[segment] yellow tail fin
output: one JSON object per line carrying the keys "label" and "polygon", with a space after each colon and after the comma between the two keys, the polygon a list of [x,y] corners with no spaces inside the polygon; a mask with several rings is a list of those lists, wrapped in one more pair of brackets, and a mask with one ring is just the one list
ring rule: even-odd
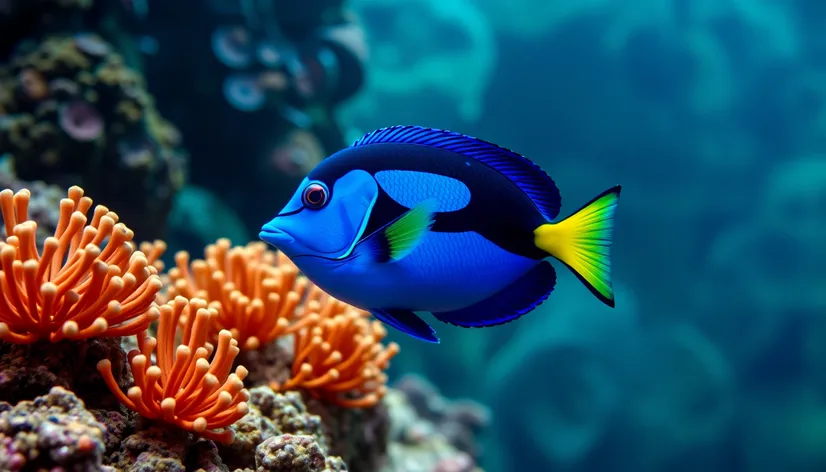
{"label": "yellow tail fin", "polygon": [[615,213],[621,189],[619,185],[602,193],[569,217],[559,222],[543,224],[534,231],[536,246],[567,265],[574,273],[601,301],[609,306],[614,307],[614,294],[611,282],[611,270],[610,249],[612,242]]}

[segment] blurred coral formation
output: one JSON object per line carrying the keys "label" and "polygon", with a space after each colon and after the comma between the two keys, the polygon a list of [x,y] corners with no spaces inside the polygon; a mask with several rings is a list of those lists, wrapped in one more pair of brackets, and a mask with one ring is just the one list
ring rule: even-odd
{"label": "blurred coral formation", "polygon": [[[163,228],[175,194],[185,183],[185,155],[179,146],[180,136],[173,126],[160,117],[139,73],[128,66],[112,46],[97,34],[84,32],[68,36],[53,35],[40,42],[22,42],[8,62],[0,68],[0,109],[4,116],[0,120],[0,149],[11,157],[11,166],[18,177],[25,180],[39,180],[63,186],[79,184],[118,208],[142,234],[151,239],[164,236]],[[125,187],[136,193],[122,192]]]}

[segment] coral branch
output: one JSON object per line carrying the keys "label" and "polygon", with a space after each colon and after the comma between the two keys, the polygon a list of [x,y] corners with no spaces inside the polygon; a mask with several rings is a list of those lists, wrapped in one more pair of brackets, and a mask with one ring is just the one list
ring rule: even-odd
{"label": "coral branch", "polygon": [[272,382],[271,387],[276,390],[305,389],[314,397],[345,407],[356,408],[374,406],[386,393],[387,376],[384,372],[390,360],[399,350],[398,344],[390,343],[386,348],[380,343],[387,333],[379,321],[370,321],[368,313],[341,302],[326,294],[317,287],[313,285],[305,303],[305,312],[302,316],[302,327],[295,334],[292,377],[283,384]]}
{"label": "coral branch", "polygon": [[298,319],[297,308],[307,289],[309,281],[298,274],[298,269],[283,255],[267,250],[265,244],[258,242],[232,248],[228,239],[220,239],[215,244],[207,246],[204,260],[190,261],[188,253],[182,251],[175,255],[176,267],[169,271],[170,285],[168,292],[170,297],[180,296],[201,298],[209,301],[209,306],[218,312],[216,330],[228,329],[244,350],[256,350],[278,337],[295,332],[304,325]]}
{"label": "coral branch", "polygon": [[[242,383],[248,372],[241,365],[231,374],[233,361],[240,351],[229,330],[222,330],[219,334],[216,348],[207,342],[211,326],[217,316],[215,309],[207,309],[206,301],[199,299],[188,300],[183,297],[177,297],[160,308],[157,339],[144,333],[138,337],[138,349],[128,353],[135,385],[123,393],[112,374],[111,363],[107,360],[100,361],[97,367],[110,389],[124,405],[149,419],[160,420],[222,443],[232,443],[235,433],[229,426],[247,414],[249,394]],[[175,343],[180,330],[181,344]],[[154,353],[156,360],[155,365],[150,364]]]}
{"label": "coral branch", "polygon": [[135,250],[132,231],[118,221],[118,215],[103,206],[96,206],[90,222],[86,215],[92,205],[92,200],[84,196],[81,187],[69,188],[68,197],[60,200],[60,215],[54,236],[46,238],[41,253],[36,244],[37,223],[29,219],[30,192],[26,189],[14,193],[10,190],[0,191],[0,207],[7,236],[4,242],[0,241],[0,340],[17,343],[31,343],[44,339],[56,342],[62,339],[82,339],[99,336],[116,336],[133,335],[146,330],[151,322],[159,316],[152,304],[162,285],[157,269],[143,253]]}

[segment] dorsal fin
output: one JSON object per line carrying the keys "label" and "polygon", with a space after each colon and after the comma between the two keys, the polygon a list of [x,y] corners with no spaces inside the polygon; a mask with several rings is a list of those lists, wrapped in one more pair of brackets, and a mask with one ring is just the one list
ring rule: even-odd
{"label": "dorsal fin", "polygon": [[558,216],[561,204],[560,192],[551,178],[538,166],[523,156],[494,144],[475,138],[449,131],[413,126],[393,126],[372,131],[354,142],[351,147],[357,147],[383,143],[414,144],[441,149],[457,153],[485,164],[505,176],[527,194],[546,219],[550,221]]}

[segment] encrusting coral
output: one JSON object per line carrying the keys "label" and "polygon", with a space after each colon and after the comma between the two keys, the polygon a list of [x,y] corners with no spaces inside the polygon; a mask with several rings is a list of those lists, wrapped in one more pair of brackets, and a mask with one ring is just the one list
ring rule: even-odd
{"label": "encrusting coral", "polygon": [[103,206],[96,206],[90,222],[86,215],[92,205],[92,199],[83,196],[83,190],[77,186],[69,188],[68,197],[60,201],[60,216],[54,236],[46,238],[41,253],[36,246],[37,223],[29,219],[28,210],[31,193],[25,189],[13,194],[11,190],[0,191],[0,205],[7,235],[5,242],[0,242],[0,340],[18,343],[32,343],[44,338],[54,342],[64,339],[82,339],[100,336],[127,336],[144,331],[158,316],[158,310],[152,304],[162,285],[156,269],[142,252],[135,250],[132,231],[118,221],[118,216]]}
{"label": "encrusting coral", "polygon": [[339,458],[332,458],[326,457],[312,436],[284,434],[270,438],[261,443],[256,451],[256,463],[260,470],[281,471],[323,472],[346,471],[347,469]]}
{"label": "encrusting coral", "polygon": [[294,356],[291,378],[282,384],[271,382],[271,387],[276,390],[305,389],[313,396],[341,406],[356,408],[373,406],[385,395],[387,378],[383,371],[387,368],[389,361],[400,349],[394,342],[385,347],[380,343],[387,333],[379,321],[369,321],[369,314],[335,299],[314,286],[310,290],[302,318],[307,324],[295,333]]}
{"label": "encrusting coral", "polygon": [[181,146],[179,134],[171,124],[162,119],[140,73],[131,67],[113,45],[94,33],[79,32],[72,35],[48,36],[37,41],[21,41],[7,61],[0,66],[0,148],[11,160],[19,178],[67,186],[73,182],[102,197],[130,222],[131,226],[146,238],[163,237],[166,218],[175,194],[185,183],[187,157]]}
{"label": "encrusting coral", "polygon": [[169,271],[170,284],[168,290],[168,297],[183,296],[189,298],[195,297],[207,300],[210,307],[218,311],[215,330],[228,329],[244,350],[256,350],[279,337],[296,332],[306,323],[299,319],[299,304],[307,289],[309,282],[306,278],[298,276],[298,269],[282,254],[267,250],[264,243],[257,242],[232,248],[229,239],[220,239],[205,249],[205,259],[190,261],[189,254],[182,250],[175,255],[176,266]]}
{"label": "encrusting coral", "polygon": [[[237,344],[229,331],[223,330],[219,333],[217,347],[213,347],[206,339],[217,312],[206,308],[206,302],[198,299],[188,300],[181,296],[161,306],[157,340],[143,332],[138,338],[139,349],[128,353],[136,385],[123,394],[111,372],[111,363],[105,359],[99,362],[98,369],[109,387],[122,403],[146,418],[164,421],[218,442],[232,443],[235,433],[227,427],[247,414],[249,394],[242,383],[248,372],[241,365],[231,374],[233,362],[239,351]],[[174,348],[179,328],[181,332],[181,344]],[[155,365],[149,365],[153,354],[157,357]],[[213,355],[211,362],[206,359]]]}
{"label": "encrusting coral", "polygon": [[0,454],[0,470],[5,471],[34,470],[78,470],[91,471],[110,470],[103,466],[102,461],[105,448],[103,442],[106,429],[85,407],[84,402],[71,392],[59,387],[54,387],[46,394],[31,401],[23,401],[14,406],[0,400],[0,443],[2,447]]}

